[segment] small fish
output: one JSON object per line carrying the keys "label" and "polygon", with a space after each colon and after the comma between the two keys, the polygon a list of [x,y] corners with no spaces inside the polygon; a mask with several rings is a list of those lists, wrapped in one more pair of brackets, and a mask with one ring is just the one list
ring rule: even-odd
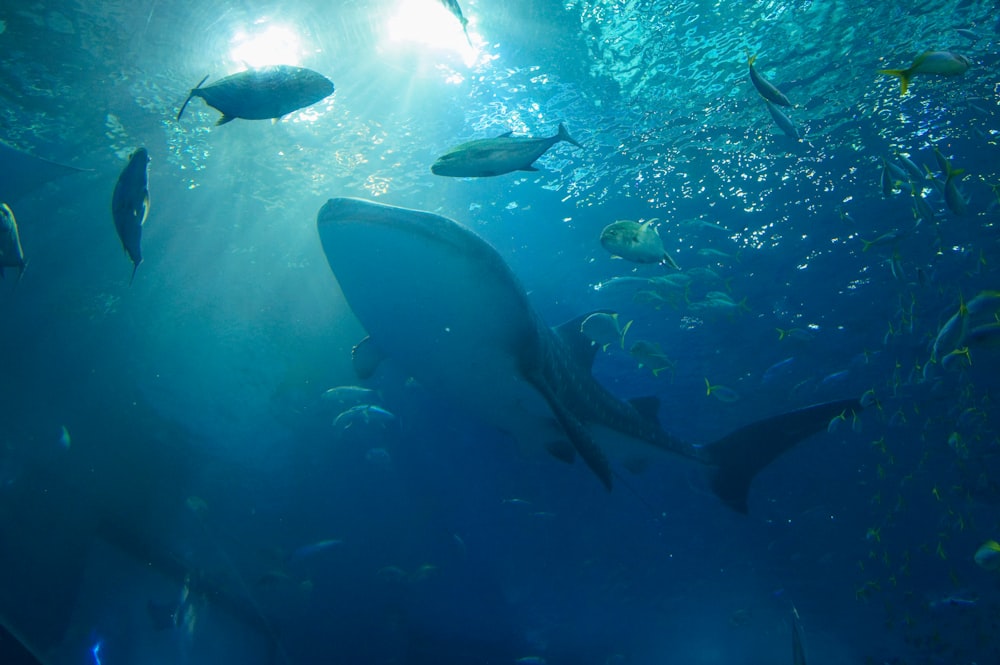
{"label": "small fish", "polygon": [[901,182],[909,179],[907,171],[902,167],[883,157],[882,160],[884,165],[888,170],[891,176],[896,180]]}
{"label": "small fish", "polygon": [[877,400],[876,395],[874,389],[869,389],[862,394],[859,400],[860,404],[862,408],[868,408],[876,404]]}
{"label": "small fish", "polygon": [[[978,606],[978,600],[974,598],[967,598],[955,595],[950,595],[937,599],[933,600],[928,604],[929,608],[933,610],[937,609],[954,608],[970,608]],[[941,551],[941,546],[939,542],[938,549],[939,555]]]}
{"label": "small fish", "polygon": [[1000,544],[995,540],[989,540],[979,547],[974,556],[975,563],[984,569],[990,571],[996,571],[1000,570]]}
{"label": "small fish", "polygon": [[794,139],[800,139],[799,131],[790,118],[773,103],[771,101],[765,100],[768,109],[775,123],[782,131],[786,135]]}
{"label": "small fish", "polygon": [[648,367],[655,377],[658,377],[660,372],[667,370],[673,371],[677,366],[662,350],[659,344],[643,340],[639,340],[632,345],[629,351],[630,355],[638,361],[640,368],[644,367]]}
{"label": "small fish", "polygon": [[409,579],[410,582],[421,582],[426,580],[437,573],[438,567],[432,564],[423,564],[410,574]]}
{"label": "small fish", "polygon": [[384,448],[372,448],[367,451],[365,455],[366,462],[375,466],[386,467],[392,464],[392,458],[389,452]]}
{"label": "small fish", "polygon": [[964,340],[966,344],[979,347],[994,348],[1000,347],[1000,322],[994,322],[973,327],[969,330]]}
{"label": "small fish", "polygon": [[708,258],[718,259],[720,261],[729,261],[733,259],[733,255],[727,253],[717,249],[711,248],[702,248],[697,251],[697,255]]}
{"label": "small fish", "polygon": [[277,65],[243,71],[224,78],[206,87],[202,87],[208,76],[192,89],[177,115],[178,122],[192,97],[199,97],[223,114],[215,125],[225,124],[235,119],[279,119],[283,116],[316,103],[333,94],[335,87],[331,81],[317,72],[304,68],[286,65]]}
{"label": "small fish", "polygon": [[968,313],[974,316],[986,311],[992,309],[991,314],[995,314],[1000,313],[1000,291],[987,289],[979,292],[973,299],[969,301],[965,307]]}
{"label": "small fish", "polygon": [[396,416],[384,408],[374,405],[366,404],[352,407],[339,414],[334,421],[333,426],[339,430],[344,431],[359,424],[368,425],[375,423],[380,424],[383,426],[396,421]]}
{"label": "small fish", "polygon": [[918,182],[923,180],[925,176],[924,171],[905,155],[897,152],[897,158],[903,166],[913,182]]}
{"label": "small fish", "polygon": [[914,60],[910,67],[903,69],[887,69],[879,70],[880,74],[890,75],[899,77],[901,86],[901,95],[906,95],[911,78],[918,74],[946,76],[946,77],[963,75],[969,68],[972,63],[964,56],[945,51],[925,51]]}
{"label": "small fish", "polygon": [[409,575],[400,567],[391,565],[380,568],[376,573],[379,579],[387,583],[404,583]]}
{"label": "small fish", "polygon": [[642,223],[630,220],[621,220],[611,223],[602,230],[600,238],[601,245],[614,256],[638,263],[664,263],[675,269],[680,270],[679,266],[665,250],[657,229],[653,224],[657,220],[654,218]]}
{"label": "small fish", "polygon": [[894,250],[892,256],[887,261],[890,267],[891,273],[896,280],[905,280],[906,276],[902,262],[901,256],[897,250]]}
{"label": "small fish", "polygon": [[583,147],[568,132],[561,122],[556,134],[550,137],[514,137],[510,131],[494,138],[475,140],[456,146],[437,159],[431,167],[432,174],[451,177],[487,177],[496,176],[520,170],[525,171],[538,171],[532,164],[555,144],[564,141],[579,148]]}
{"label": "small fish", "polygon": [[766,369],[762,375],[761,383],[768,383],[778,376],[778,375],[783,373],[795,362],[795,357],[792,356],[775,363]]}
{"label": "small fish", "polygon": [[898,240],[902,237],[903,233],[898,230],[893,230],[881,235],[870,241],[862,239],[863,247],[862,252],[866,252],[873,247],[877,247],[892,243]]}
{"label": "small fish", "polygon": [[338,547],[343,544],[343,540],[339,539],[324,539],[313,543],[299,547],[293,552],[289,558],[289,563],[296,563],[322,552]]}
{"label": "small fish", "polygon": [[786,340],[784,339],[806,342],[814,339],[814,333],[807,329],[801,328],[782,329],[775,328],[779,335],[779,341]]}
{"label": "small fish", "polygon": [[71,437],[67,428],[64,424],[61,428],[61,432],[59,442],[60,446],[65,449],[69,449],[71,446]]}
{"label": "small fish", "polygon": [[372,403],[380,398],[378,391],[354,385],[340,386],[328,389],[322,394],[321,399],[341,411],[356,405]]}
{"label": "small fish", "polygon": [[4,277],[4,268],[16,268],[18,272],[18,279],[22,276],[27,263],[24,258],[17,223],[13,213],[7,204],[0,202],[0,278]]}
{"label": "small fish", "polygon": [[[827,428],[827,433],[833,433],[839,429],[840,424],[847,421],[846,414],[846,410],[833,417],[829,422]],[[869,530],[869,537],[871,534],[871,530]]]}
{"label": "small fish", "polygon": [[731,234],[731,232],[728,228],[721,224],[713,223],[706,220],[694,218],[679,223],[679,225],[690,228],[705,229],[713,231],[717,231],[726,234]]}
{"label": "small fish", "polygon": [[707,378],[705,378],[706,390],[706,396],[713,396],[720,401],[727,403],[733,403],[740,400],[740,396],[734,389],[721,385],[712,385]]}
{"label": "small fish", "polygon": [[792,623],[792,645],[793,665],[806,665],[807,662],[804,643],[804,630],[801,624],[800,616],[796,608],[793,605],[792,612],[793,616]]}
{"label": "small fish", "polygon": [[602,350],[606,351],[611,344],[616,343],[624,350],[625,336],[633,322],[629,320],[623,327],[619,325],[618,314],[610,312],[594,312],[582,321],[580,330],[592,343],[601,345]]}
{"label": "small fish", "polygon": [[208,510],[208,506],[206,501],[197,495],[190,495],[185,501],[185,505],[189,510],[197,515],[204,515]]}
{"label": "small fish", "polygon": [[887,198],[892,196],[896,188],[897,183],[888,161],[882,158],[882,164],[883,164],[880,175],[880,183],[883,196]]}
{"label": "small fish", "polygon": [[688,308],[692,311],[706,313],[710,313],[715,312],[730,315],[743,311],[749,312],[750,309],[746,302],[746,296],[738,302],[733,301],[730,297],[720,292],[710,292],[703,301],[689,303]]}
{"label": "small fish", "polygon": [[133,263],[133,269],[130,281],[130,285],[142,260],[141,249],[141,239],[142,227],[148,216],[150,204],[147,169],[150,159],[146,148],[137,148],[130,157],[128,163],[120,174],[113,193],[112,204],[112,212],[116,231],[124,249]]}
{"label": "small fish", "polygon": [[968,346],[954,349],[941,358],[940,363],[942,368],[946,370],[957,369],[963,369],[971,366],[972,362],[970,352]]}
{"label": "small fish", "polygon": [[820,381],[820,385],[829,385],[835,383],[841,382],[849,376],[849,370],[841,370],[827,375]]}
{"label": "small fish", "polygon": [[622,287],[639,288],[648,285],[650,281],[649,278],[630,276],[617,276],[610,279],[594,284],[592,288],[596,291],[600,291],[616,289]]}
{"label": "small fish", "polygon": [[955,30],[957,34],[971,41],[971,42],[975,42],[982,38],[980,35],[972,30],[963,28],[959,28]]}
{"label": "small fish", "polygon": [[943,188],[943,192],[947,207],[956,215],[963,216],[967,213],[968,205],[968,201],[958,188],[958,184],[961,179],[960,176],[965,173],[965,169],[955,169],[947,158],[935,147],[934,152],[939,165],[945,176],[945,180]]}
{"label": "small fish", "polygon": [[749,72],[750,78],[754,86],[760,95],[767,101],[780,106],[792,107],[792,104],[784,94],[775,86],[758,73],[754,66],[756,55],[751,56],[747,54]]}
{"label": "small fish", "polygon": [[914,213],[918,226],[920,222],[925,222],[933,226],[936,220],[934,211],[916,187],[911,184],[911,193],[914,204]]}

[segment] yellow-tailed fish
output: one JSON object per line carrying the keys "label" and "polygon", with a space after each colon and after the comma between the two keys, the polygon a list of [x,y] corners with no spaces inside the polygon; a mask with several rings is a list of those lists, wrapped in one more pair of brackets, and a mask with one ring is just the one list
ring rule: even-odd
{"label": "yellow-tailed fish", "polygon": [[878,73],[900,77],[901,95],[907,94],[910,81],[916,74],[946,76],[958,76],[964,74],[971,67],[971,62],[964,56],[955,54],[948,51],[926,51],[916,57],[911,66],[905,69],[880,69]]}
{"label": "yellow-tailed fish", "polygon": [[989,540],[979,547],[974,556],[975,563],[987,571],[995,571],[1000,570],[1000,543],[994,540]]}
{"label": "yellow-tailed fish", "polygon": [[756,55],[751,56],[748,52],[747,56],[750,79],[758,92],[765,100],[777,105],[791,107],[792,103],[788,99],[778,88],[757,72],[754,66]]}

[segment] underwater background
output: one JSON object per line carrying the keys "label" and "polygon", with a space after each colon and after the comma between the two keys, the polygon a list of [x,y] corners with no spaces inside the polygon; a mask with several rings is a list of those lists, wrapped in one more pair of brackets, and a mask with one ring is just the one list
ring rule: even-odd
{"label": "underwater background", "polygon": [[[995,335],[1000,283],[1000,5],[996,2],[727,2],[470,0],[462,5],[469,29],[436,0],[229,2],[3,0],[0,4],[0,138],[7,147],[0,184],[31,179],[36,157],[86,170],[3,194],[17,220],[28,267],[0,281],[0,616],[3,659],[51,664],[239,663],[746,664],[789,662],[796,607],[810,663],[1000,663],[1000,574],[973,560],[983,543],[1000,537],[1000,339]],[[599,308],[632,322],[624,342],[598,354],[594,375],[618,397],[659,396],[664,429],[686,440],[705,443],[749,422],[820,401],[874,395],[874,405],[798,446],[762,472],[751,489],[749,516],[736,514],[711,495],[700,467],[679,458],[660,459],[608,493],[586,468],[524,450],[389,366],[363,384],[388,417],[335,425],[343,409],[324,391],[357,383],[350,350],[364,336],[325,261],[315,227],[317,210],[333,196],[351,196],[440,213],[474,230],[500,252],[550,326]],[[179,122],[176,112],[195,83],[270,64],[307,66],[334,81],[336,93],[277,122],[239,120],[217,127],[218,112],[194,98]],[[558,143],[528,171],[481,179],[442,178],[429,172],[435,159],[457,143],[504,134],[552,136],[561,121],[583,148]],[[130,153],[148,149],[151,206],[134,283],[111,217],[111,194]],[[615,219],[652,219],[686,279],[648,282],[676,270],[613,259],[598,239]],[[904,68],[926,50],[952,50],[973,63],[961,77],[917,75],[907,95],[879,69]],[[747,56],[795,105],[785,111],[801,139],[779,130],[748,77]],[[637,339],[659,344],[671,366],[655,375],[628,350]],[[967,210],[949,207],[935,150],[949,160]],[[884,159],[902,171],[901,155],[930,173],[924,178],[894,174],[883,192]],[[983,333],[953,338],[955,322]]]}

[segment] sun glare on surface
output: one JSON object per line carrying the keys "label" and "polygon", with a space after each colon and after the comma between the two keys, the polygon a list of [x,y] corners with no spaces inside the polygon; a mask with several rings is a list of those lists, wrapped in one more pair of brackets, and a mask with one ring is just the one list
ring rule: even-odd
{"label": "sun glare on surface", "polygon": [[399,43],[413,43],[457,54],[469,67],[476,62],[479,49],[472,45],[479,41],[473,31],[471,23],[467,26],[469,30],[468,38],[458,18],[454,16],[437,0],[401,0],[387,27],[387,35],[390,42]]}
{"label": "sun glare on surface", "polygon": [[248,29],[241,29],[235,32],[230,42],[230,59],[237,65],[255,68],[273,65],[300,65],[304,54],[304,47],[295,31],[284,25],[267,25],[260,21],[258,24]]}

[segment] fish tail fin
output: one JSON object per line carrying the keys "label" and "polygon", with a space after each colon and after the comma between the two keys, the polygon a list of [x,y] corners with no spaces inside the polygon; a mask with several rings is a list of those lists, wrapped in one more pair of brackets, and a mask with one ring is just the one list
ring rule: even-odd
{"label": "fish tail fin", "polygon": [[862,252],[867,252],[869,248],[873,245],[875,241],[874,240],[870,241],[862,239],[861,240],[864,246],[863,247]]}
{"label": "fish tail fin", "polygon": [[701,447],[699,457],[705,462],[715,466],[710,479],[712,490],[727,506],[740,513],[748,514],[748,493],[753,478],[770,463],[804,439],[826,429],[831,419],[847,411],[857,413],[863,409],[857,398],[814,405],[759,421],[743,427],[714,442]]}
{"label": "fish tail fin", "polygon": [[621,349],[625,350],[625,337],[628,332],[634,321],[635,320],[629,320],[622,329],[619,337],[620,345]]}
{"label": "fish tail fin", "polygon": [[752,67],[756,59],[756,54],[751,55],[748,49],[745,49],[745,51],[747,59],[748,66]]}
{"label": "fish tail fin", "polygon": [[179,121],[186,107],[196,92],[204,83],[208,79],[209,75],[206,75],[189,93],[177,115],[176,120]]}
{"label": "fish tail fin", "polygon": [[577,147],[582,149],[583,146],[572,137],[568,132],[565,127],[563,123],[560,123],[558,128],[557,141],[564,141],[568,142]]}
{"label": "fish tail fin", "polygon": [[910,80],[910,75],[909,70],[891,69],[886,69],[882,70],[878,73],[887,75],[896,76],[900,79],[901,91],[901,95],[906,95],[907,93]]}
{"label": "fish tail fin", "polygon": [[134,265],[133,270],[131,274],[129,283],[129,287],[131,287],[138,268],[141,262],[141,261],[134,263]]}

